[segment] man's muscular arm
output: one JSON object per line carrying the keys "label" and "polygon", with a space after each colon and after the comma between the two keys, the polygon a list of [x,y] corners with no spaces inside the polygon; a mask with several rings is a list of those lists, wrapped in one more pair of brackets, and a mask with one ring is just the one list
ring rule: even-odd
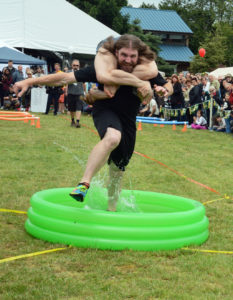
{"label": "man's muscular arm", "polygon": [[128,85],[140,88],[145,86],[149,86],[143,81],[153,77],[156,77],[152,75],[157,75],[157,68],[155,62],[150,62],[145,59],[144,58],[143,63],[148,62],[148,65],[139,65],[135,67],[133,73],[130,73],[117,69],[117,64],[116,57],[111,53],[103,48],[100,48],[95,58],[95,65],[96,75],[99,82],[105,85],[105,92],[111,97],[113,97],[117,89],[114,85]]}
{"label": "man's muscular arm", "polygon": [[31,78],[21,81],[15,83],[14,86],[14,91],[19,97],[23,95],[27,90],[30,86],[37,85],[39,85],[44,86],[42,85],[51,86],[62,86],[76,82],[76,80],[73,72],[69,73],[61,72],[57,72],[59,73],[39,77]]}
{"label": "man's muscular arm", "polygon": [[158,70],[157,65],[155,61],[150,61],[143,57],[140,57],[140,61],[141,63],[136,66],[133,71],[132,74],[142,80],[148,80],[157,76],[158,74]]}

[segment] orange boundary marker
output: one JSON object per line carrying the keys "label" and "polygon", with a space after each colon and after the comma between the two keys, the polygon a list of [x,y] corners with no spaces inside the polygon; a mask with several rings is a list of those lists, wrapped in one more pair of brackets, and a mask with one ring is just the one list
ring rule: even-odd
{"label": "orange boundary marker", "polygon": [[140,121],[139,120],[138,125],[137,131],[142,131],[142,122]]}
{"label": "orange boundary marker", "polygon": [[38,118],[39,117],[29,117],[15,118],[1,117],[0,115],[0,120],[13,121],[19,121],[30,120],[34,120]]}
{"label": "orange boundary marker", "polygon": [[27,112],[14,112],[8,111],[10,112],[0,111],[0,120],[9,121],[24,121],[24,123],[28,123],[29,120],[31,120],[31,125],[35,125],[35,120],[37,120],[36,127],[36,128],[40,128],[40,118],[30,114]]}

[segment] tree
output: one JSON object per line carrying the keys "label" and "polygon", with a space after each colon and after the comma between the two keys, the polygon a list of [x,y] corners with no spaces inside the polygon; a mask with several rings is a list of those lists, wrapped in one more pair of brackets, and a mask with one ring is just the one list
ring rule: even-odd
{"label": "tree", "polygon": [[163,0],[159,5],[159,9],[171,10],[175,10],[178,14],[190,28],[193,32],[193,35],[190,40],[190,47],[193,52],[197,52],[199,45],[204,41],[206,33],[212,32],[212,27],[215,20],[215,16],[214,12],[210,8],[206,9],[205,3],[209,1],[202,1],[197,0],[193,1],[181,0]]}
{"label": "tree", "polygon": [[122,16],[120,12],[120,10],[123,6],[127,6],[127,0],[111,0],[107,1],[103,0],[88,0],[84,1],[80,0],[69,0],[69,2],[99,21],[117,32],[121,34],[125,32],[129,29],[128,16]]}
{"label": "tree", "polygon": [[219,23],[218,25],[221,29],[222,35],[225,37],[226,41],[227,49],[225,55],[226,61],[226,65],[230,67],[231,66],[233,66],[233,25],[229,25],[228,23],[222,22],[224,23]]}
{"label": "tree", "polygon": [[155,5],[153,4],[147,4],[143,2],[140,7],[141,8],[146,8],[153,9],[157,9]]}
{"label": "tree", "polygon": [[222,29],[218,26],[215,33],[209,33],[206,37],[202,45],[200,46],[202,47],[206,50],[206,54],[204,58],[200,57],[199,54],[195,55],[190,65],[190,71],[195,73],[200,72],[211,71],[219,67],[219,65],[224,65],[226,61],[226,55],[227,45],[226,43],[227,39],[223,35]]}

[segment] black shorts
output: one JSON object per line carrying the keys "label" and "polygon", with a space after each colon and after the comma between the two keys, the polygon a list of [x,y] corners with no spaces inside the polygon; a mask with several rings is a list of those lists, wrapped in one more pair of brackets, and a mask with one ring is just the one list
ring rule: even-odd
{"label": "black shorts", "polygon": [[103,138],[108,128],[113,128],[121,132],[121,139],[120,143],[111,153],[108,160],[108,165],[112,161],[120,170],[125,171],[125,168],[128,164],[131,157],[133,153],[135,144],[136,136],[136,127],[135,123],[130,120],[126,119],[125,116],[121,116],[108,108],[97,108],[99,109],[94,108],[93,113],[93,118],[95,126],[98,132],[100,137]]}
{"label": "black shorts", "polygon": [[67,98],[68,102],[68,111],[75,112],[77,111],[81,111],[83,108],[83,102],[84,101],[80,100],[80,95],[76,95],[68,94]]}

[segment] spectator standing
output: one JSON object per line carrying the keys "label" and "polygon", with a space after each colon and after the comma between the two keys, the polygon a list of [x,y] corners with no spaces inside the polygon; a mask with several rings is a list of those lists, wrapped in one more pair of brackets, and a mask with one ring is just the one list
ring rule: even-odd
{"label": "spectator standing", "polygon": [[223,100],[221,100],[219,94],[219,90],[218,92],[214,86],[210,86],[209,90],[211,98],[213,98],[213,100],[215,100],[217,104],[221,107],[223,104]]}
{"label": "spectator standing", "polygon": [[8,68],[6,68],[3,73],[2,78],[2,83],[3,95],[6,96],[8,95],[10,85],[13,83],[12,77],[10,72]]}
{"label": "spectator standing", "polygon": [[225,98],[223,99],[223,103],[221,107],[222,110],[233,110],[233,105],[230,104],[230,93],[228,92],[226,93],[225,94]]}
{"label": "spectator standing", "polygon": [[203,76],[202,81],[202,89],[203,87],[202,92],[203,90],[202,95],[203,102],[207,100],[210,100],[210,94],[209,90],[210,86],[210,83],[205,76],[204,78]]}
{"label": "spectator standing", "polygon": [[186,80],[186,87],[185,85],[182,89],[184,97],[185,105],[185,107],[188,107],[189,103],[189,93],[193,86],[192,85],[191,80]]}
{"label": "spectator standing", "polygon": [[198,81],[196,77],[192,78],[192,83],[193,87],[190,91],[189,96],[190,102],[190,106],[197,104],[203,103],[202,102],[202,89],[200,85],[199,86]]}
{"label": "spectator standing", "polygon": [[217,91],[218,91],[220,87],[220,83],[219,82],[213,75],[209,75],[210,86],[214,86],[216,90]]}
{"label": "spectator standing", "polygon": [[25,79],[24,77],[22,65],[19,65],[18,68],[19,69],[15,71],[12,76],[13,82],[13,84],[17,82]]}
{"label": "spectator standing", "polygon": [[[192,86],[194,86],[190,89],[189,96],[189,106],[193,106],[197,104],[200,104],[202,103],[202,85],[198,84],[198,79],[195,77],[193,77],[192,80]],[[193,120],[193,115],[188,108],[187,113],[187,117],[189,124],[191,124]],[[198,108],[200,109],[200,105],[199,106]]]}
{"label": "spectator standing", "polygon": [[[45,114],[48,114],[50,109],[51,104],[53,103],[54,105],[54,113],[53,111],[54,116],[56,116],[58,111],[58,102],[60,97],[63,93],[62,87],[58,86],[54,86],[56,87],[48,87],[46,88],[46,92],[48,95],[47,105]],[[61,69],[59,62],[54,64],[55,72],[56,73],[62,72]]]}
{"label": "spectator standing", "polygon": [[[31,104],[31,87],[29,87],[25,93],[24,98],[26,112],[27,110],[28,112]],[[32,78],[32,72],[30,73],[29,71],[27,74],[27,79]]]}
{"label": "spectator standing", "polygon": [[[83,102],[80,98],[80,96],[84,95],[84,90],[83,83],[81,82],[76,82],[78,83],[69,84],[67,90],[68,110],[70,111],[71,121],[71,126],[73,127],[80,128],[81,126],[80,124],[81,112],[83,108]],[[80,69],[80,64],[79,60],[73,60],[72,63],[72,71],[74,72]],[[76,124],[75,121],[75,115],[76,117]]]}
{"label": "spectator standing", "polygon": [[219,93],[221,99],[223,100],[225,98],[225,94],[226,92],[225,88],[223,84],[223,76],[218,76],[218,80],[220,84]]}
{"label": "spectator standing", "polygon": [[[67,109],[68,109],[68,105],[67,94],[67,86],[65,87],[64,100],[64,110]],[[63,69],[63,72],[68,73],[69,71],[69,69],[66,65]]]}
{"label": "spectator standing", "polygon": [[4,72],[0,71],[0,102],[1,106],[0,106],[2,110],[4,106],[4,96],[3,85],[2,81],[3,77],[3,73]]}
{"label": "spectator standing", "polygon": [[42,68],[39,66],[38,66],[34,75],[34,77],[38,77],[37,78],[45,75],[43,73],[42,71]]}
{"label": "spectator standing", "polygon": [[173,87],[173,94],[170,96],[171,106],[172,109],[179,109],[178,114],[178,120],[180,120],[180,109],[181,109],[185,106],[184,103],[184,98],[182,88],[182,86],[177,75],[175,74],[173,74],[171,78]]}
{"label": "spectator standing", "polygon": [[8,61],[8,66],[4,68],[4,70],[7,69],[10,71],[11,77],[13,74],[16,70],[13,66],[13,61],[11,60]]}
{"label": "spectator standing", "polygon": [[62,114],[64,114],[65,110],[65,93],[66,87],[61,88],[63,89],[63,95],[62,93],[59,99],[59,107],[58,112]]}

